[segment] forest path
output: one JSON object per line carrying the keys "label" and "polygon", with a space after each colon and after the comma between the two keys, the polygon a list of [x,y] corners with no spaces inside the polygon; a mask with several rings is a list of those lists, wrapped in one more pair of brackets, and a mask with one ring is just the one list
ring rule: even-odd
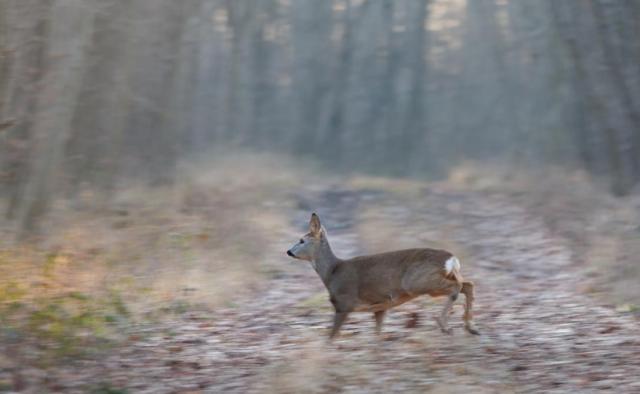
{"label": "forest path", "polygon": [[[101,378],[135,392],[381,392],[541,392],[586,392],[593,391],[640,392],[640,333],[637,320],[580,293],[584,278],[564,240],[555,237],[541,220],[503,194],[454,189],[445,185],[426,186],[408,193],[340,184],[334,184],[294,194],[299,210],[293,217],[296,227],[305,224],[310,210],[318,210],[337,254],[346,257],[361,253],[364,245],[428,246],[439,240],[461,257],[463,275],[476,283],[476,322],[483,335],[471,336],[462,330],[462,299],[457,302],[450,321],[455,333],[451,336],[441,334],[432,318],[441,310],[442,301],[424,297],[389,311],[382,337],[375,336],[370,313],[352,313],[339,339],[329,344],[326,339],[332,313],[324,288],[309,264],[290,260],[284,255],[272,263],[279,268],[251,298],[212,313],[191,313],[151,330],[114,355],[77,374],[99,368]],[[287,248],[299,235],[284,241]]]}

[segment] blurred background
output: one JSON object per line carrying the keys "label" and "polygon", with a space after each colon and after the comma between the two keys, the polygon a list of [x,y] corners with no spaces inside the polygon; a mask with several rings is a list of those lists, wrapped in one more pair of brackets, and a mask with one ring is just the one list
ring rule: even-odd
{"label": "blurred background", "polygon": [[[638,365],[606,356],[640,348],[637,329],[640,235],[640,2],[631,0],[13,0],[0,0],[0,346],[0,391],[130,392],[249,391],[299,392],[317,384],[318,392],[395,390],[455,392],[478,386],[488,392],[606,389],[609,369],[621,371],[616,386],[637,389]],[[423,309],[435,314],[429,299],[401,307],[391,321],[384,356],[411,365],[400,374],[387,374],[373,338],[368,315],[346,327],[346,343],[327,352],[323,340],[331,313],[322,285],[310,267],[287,260],[283,252],[305,232],[310,211],[318,210],[340,256],[417,246],[447,247],[463,257],[463,265],[478,287],[478,321],[490,333],[478,342],[442,339]],[[550,339],[546,345],[505,337],[525,328]],[[585,345],[585,356],[606,360],[581,370],[574,360]],[[591,333],[618,335],[620,346],[590,337]],[[571,367],[537,365],[551,354]],[[514,350],[529,352],[530,359],[515,361]],[[303,371],[289,368],[292,360],[303,360]],[[449,365],[461,365],[452,384]],[[84,365],[84,374],[69,366],[68,360]],[[534,377],[540,386],[521,385]],[[566,342],[582,336],[569,351]],[[539,295],[544,287],[548,304]]]}

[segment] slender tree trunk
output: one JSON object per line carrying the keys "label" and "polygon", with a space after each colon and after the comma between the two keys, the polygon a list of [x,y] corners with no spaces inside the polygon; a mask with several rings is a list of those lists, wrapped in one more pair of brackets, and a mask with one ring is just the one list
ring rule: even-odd
{"label": "slender tree trunk", "polygon": [[638,159],[634,153],[634,140],[633,133],[640,128],[640,123],[634,111],[630,96],[610,41],[607,23],[602,6],[598,0],[590,0],[588,5],[593,16],[593,23],[595,23],[597,44],[600,49],[600,62],[599,66],[604,67],[604,73],[594,70],[593,74],[598,76],[601,93],[606,97],[606,102],[608,106],[607,121],[608,126],[605,131],[608,135],[608,139],[612,144],[611,148],[614,172],[613,191],[617,194],[627,194],[637,180]]}
{"label": "slender tree trunk", "polygon": [[22,22],[11,26],[10,63],[5,77],[8,79],[5,89],[3,112],[5,118],[12,119],[15,123],[7,133],[0,136],[0,141],[7,142],[0,145],[0,150],[4,160],[3,166],[6,173],[6,188],[10,194],[6,212],[7,219],[14,219],[23,198],[24,189],[27,181],[29,162],[32,157],[31,142],[33,135],[33,123],[37,108],[37,100],[42,91],[48,42],[47,37],[50,31],[50,22],[49,18],[52,1],[27,0],[12,3],[7,16],[7,22]]}
{"label": "slender tree trunk", "polygon": [[32,127],[32,146],[30,164],[18,212],[19,229],[18,236],[23,237],[35,231],[39,220],[47,210],[56,189],[56,183],[59,179],[65,144],[69,135],[73,109],[80,89],[80,80],[76,74],[82,71],[85,60],[85,46],[91,35],[93,24],[93,7],[85,7],[82,0],[58,0],[52,6],[50,19],[51,23],[48,50],[45,61],[46,71],[43,81],[43,88],[38,98],[37,109]]}
{"label": "slender tree trunk", "polygon": [[428,52],[427,43],[427,33],[425,29],[427,23],[429,0],[416,0],[414,4],[415,12],[411,20],[412,30],[407,51],[412,54],[410,58],[411,80],[411,87],[409,91],[409,100],[408,107],[403,118],[402,155],[405,159],[400,170],[400,174],[415,174],[419,168],[416,164],[422,165],[425,157],[416,157],[416,147],[424,144],[427,139],[426,135],[428,131],[425,126],[426,120],[425,92],[427,67],[425,61],[425,57]]}

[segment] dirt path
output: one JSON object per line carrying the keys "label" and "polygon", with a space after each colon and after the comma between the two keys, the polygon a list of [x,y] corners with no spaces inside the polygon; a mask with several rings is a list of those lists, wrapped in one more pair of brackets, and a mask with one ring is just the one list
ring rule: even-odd
{"label": "dirt path", "polygon": [[137,393],[191,392],[423,392],[430,390],[437,392],[584,392],[606,390],[621,392],[640,392],[640,332],[636,319],[601,305],[577,291],[584,279],[563,241],[555,238],[541,221],[503,195],[454,190],[436,186],[422,190],[416,198],[379,190],[357,189],[336,185],[295,195],[299,208],[294,225],[300,226],[312,208],[322,214],[336,253],[345,256],[361,252],[366,226],[381,225],[392,229],[390,243],[416,245],[439,239],[447,241],[461,257],[464,275],[477,283],[476,321],[483,335],[475,337],[462,331],[461,302],[457,303],[452,321],[454,336],[441,335],[432,318],[440,311],[442,301],[425,298],[390,311],[381,339],[374,335],[371,315],[354,313],[344,328],[342,337],[329,345],[325,339],[332,314],[323,286],[310,266],[283,258],[274,263],[280,268],[252,298],[214,313],[193,313],[144,333],[119,353],[87,365],[83,370],[70,369],[64,372],[64,381],[83,380],[88,373]]}

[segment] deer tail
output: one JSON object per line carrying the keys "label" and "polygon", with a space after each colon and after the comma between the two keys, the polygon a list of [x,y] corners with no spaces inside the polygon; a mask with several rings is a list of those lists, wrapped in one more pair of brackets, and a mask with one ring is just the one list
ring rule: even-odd
{"label": "deer tail", "polygon": [[455,280],[458,282],[462,283],[463,279],[460,272],[461,265],[457,257],[453,256],[446,260],[444,264],[445,276],[446,278]]}

